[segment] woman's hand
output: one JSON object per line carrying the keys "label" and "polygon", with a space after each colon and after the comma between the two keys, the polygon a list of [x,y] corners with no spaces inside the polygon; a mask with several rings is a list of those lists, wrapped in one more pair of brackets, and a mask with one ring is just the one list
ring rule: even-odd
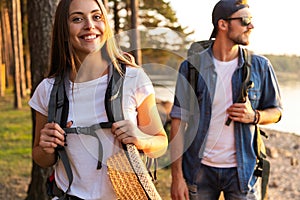
{"label": "woman's hand", "polygon": [[142,149],[146,148],[145,140],[146,142],[147,138],[150,138],[151,136],[144,134],[134,123],[129,120],[124,120],[120,121],[113,123],[112,128],[111,130],[115,137],[121,142],[125,144],[134,144],[137,148],[142,150]]}
{"label": "woman's hand", "polygon": [[[65,144],[65,133],[63,129],[61,128],[59,124],[53,122],[51,123],[46,123],[42,129],[41,128],[40,135],[39,146],[41,147],[43,151],[47,153],[52,154],[55,152],[55,148],[60,145],[60,146],[64,146]],[[68,122],[67,125],[67,127],[71,127],[72,123],[73,122]]]}
{"label": "woman's hand", "polygon": [[123,120],[113,123],[111,131],[119,141],[125,144],[133,143],[138,149],[143,151],[148,157],[155,158],[161,156],[166,152],[168,144],[168,139],[165,131],[162,124],[159,114],[157,110],[155,98],[154,94],[150,94],[137,108],[137,125],[129,120]]}

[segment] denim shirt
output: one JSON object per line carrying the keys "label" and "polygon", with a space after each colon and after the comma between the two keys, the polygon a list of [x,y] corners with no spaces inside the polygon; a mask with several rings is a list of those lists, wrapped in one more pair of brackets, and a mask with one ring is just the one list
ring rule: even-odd
{"label": "denim shirt", "polygon": [[[212,108],[211,109],[215,91],[217,76],[213,62],[212,51],[211,47],[195,55],[182,62],[180,67],[176,85],[174,104],[170,115],[173,118],[178,118],[187,123],[186,130],[184,136],[184,152],[182,157],[183,167],[183,173],[188,184],[195,184],[196,175],[201,165],[201,160],[205,147],[208,130],[210,123]],[[272,65],[267,58],[253,54],[252,59],[251,73],[250,80],[254,83],[254,87],[249,89],[248,95],[253,109],[263,110],[267,108],[282,108],[281,104],[280,95],[278,84]],[[242,193],[248,191],[254,184],[257,178],[253,176],[256,163],[256,155],[253,147],[254,131],[255,127],[251,124],[246,124],[233,121],[234,125],[234,129],[236,152],[238,177]],[[236,102],[241,91],[244,59],[242,55],[242,50],[240,47],[239,54],[238,66],[232,77],[232,94],[233,102]],[[188,81],[189,67],[189,61],[199,72],[196,92],[191,86]]]}

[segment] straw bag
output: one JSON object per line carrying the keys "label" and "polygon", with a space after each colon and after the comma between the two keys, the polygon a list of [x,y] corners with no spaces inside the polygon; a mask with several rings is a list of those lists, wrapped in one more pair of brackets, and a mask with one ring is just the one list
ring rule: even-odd
{"label": "straw bag", "polygon": [[162,200],[156,189],[141,157],[135,145],[131,144],[123,145],[123,149],[119,152],[108,158],[107,163],[109,177],[117,196],[121,200],[144,200],[148,199],[155,200]]}

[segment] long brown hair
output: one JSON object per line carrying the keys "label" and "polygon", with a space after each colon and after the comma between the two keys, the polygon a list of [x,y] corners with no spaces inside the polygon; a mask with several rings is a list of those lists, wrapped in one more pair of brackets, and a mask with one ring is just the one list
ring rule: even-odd
{"label": "long brown hair", "polygon": [[[51,77],[58,76],[65,77],[69,73],[77,74],[76,66],[79,66],[81,63],[75,53],[74,49],[70,43],[69,38],[70,38],[68,22],[69,12],[69,8],[72,0],[61,0],[58,5],[56,10],[53,30],[52,35],[52,42],[50,60],[49,72],[47,77]],[[103,15],[104,21],[106,27],[104,35],[104,39],[105,43],[101,50],[102,54],[106,55],[111,63],[119,70],[119,62],[122,62],[126,64],[131,66],[138,67],[136,63],[134,62],[134,58],[129,54],[122,52],[119,46],[118,46],[114,37],[113,31],[108,22],[107,12],[101,0],[95,0],[97,4],[98,4]]]}

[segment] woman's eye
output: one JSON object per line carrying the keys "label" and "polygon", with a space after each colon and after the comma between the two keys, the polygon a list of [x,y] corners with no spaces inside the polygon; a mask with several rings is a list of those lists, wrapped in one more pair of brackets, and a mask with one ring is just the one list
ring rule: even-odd
{"label": "woman's eye", "polygon": [[101,14],[96,15],[94,16],[95,20],[99,21],[103,19],[103,15]]}
{"label": "woman's eye", "polygon": [[72,19],[73,20],[71,21],[76,23],[77,21],[77,23],[82,21],[84,19],[77,17],[76,17]]}

